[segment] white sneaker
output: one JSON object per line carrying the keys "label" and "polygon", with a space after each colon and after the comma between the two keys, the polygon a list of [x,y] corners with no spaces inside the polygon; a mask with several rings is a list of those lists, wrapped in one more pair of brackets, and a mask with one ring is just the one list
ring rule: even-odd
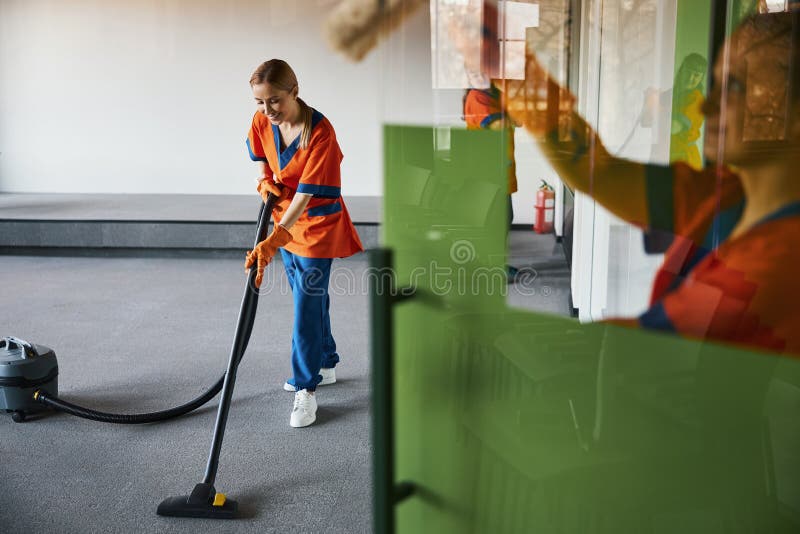
{"label": "white sneaker", "polygon": [[297,391],[295,395],[294,404],[290,419],[290,426],[296,428],[306,427],[312,424],[316,418],[317,404],[314,393],[304,389]]}
{"label": "white sneaker", "polygon": [[[335,368],[320,368],[320,374],[322,377],[322,381],[318,384],[319,386],[332,384],[336,382]],[[296,391],[295,387],[293,386],[287,381],[284,384],[283,388],[285,391],[294,392]]]}

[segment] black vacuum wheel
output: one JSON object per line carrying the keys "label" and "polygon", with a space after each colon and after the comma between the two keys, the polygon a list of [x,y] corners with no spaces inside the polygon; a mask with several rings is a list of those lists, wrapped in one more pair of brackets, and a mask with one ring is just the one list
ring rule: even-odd
{"label": "black vacuum wheel", "polygon": [[26,419],[26,413],[20,410],[18,410],[13,412],[11,416],[13,421],[17,423],[21,423],[25,421]]}

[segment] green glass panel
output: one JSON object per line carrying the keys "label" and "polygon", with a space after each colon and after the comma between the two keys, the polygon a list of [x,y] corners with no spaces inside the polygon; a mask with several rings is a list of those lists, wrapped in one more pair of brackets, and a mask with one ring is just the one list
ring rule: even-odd
{"label": "green glass panel", "polygon": [[414,481],[420,490],[396,507],[398,533],[531,532],[560,533],[797,532],[800,524],[800,424],[800,368],[797,361],[679,337],[602,324],[580,325],[574,320],[507,308],[505,302],[506,284],[503,274],[506,246],[503,140],[501,132],[451,130],[448,147],[441,147],[442,132],[432,127],[386,126],[385,131],[385,245],[394,250],[398,284],[417,287],[418,297],[397,305],[394,325],[395,347],[396,480]]}

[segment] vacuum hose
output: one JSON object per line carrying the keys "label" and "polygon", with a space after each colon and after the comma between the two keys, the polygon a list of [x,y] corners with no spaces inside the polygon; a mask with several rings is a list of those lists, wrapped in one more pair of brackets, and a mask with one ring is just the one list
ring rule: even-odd
{"label": "vacuum hose", "polygon": [[[159,422],[178,417],[193,411],[207,403],[222,390],[225,378],[224,374],[211,388],[195,399],[180,406],[158,412],[135,414],[119,414],[107,413],[93,410],[70,403],[53,396],[49,396],[43,391],[39,390],[34,393],[34,399],[40,403],[62,412],[87,419],[102,422],[120,424],[142,424]],[[265,239],[273,206],[277,200],[274,195],[270,194],[267,202],[261,205],[256,234],[255,245]],[[239,362],[243,356],[251,335],[256,311],[254,304],[244,310],[245,317],[242,341],[240,348]],[[248,281],[246,292],[253,292],[257,293],[257,289]],[[250,272],[249,280],[254,278],[254,271]]]}
{"label": "vacuum hose", "polygon": [[40,403],[52,408],[72,415],[91,420],[102,422],[120,424],[143,424],[163,421],[184,415],[204,405],[217,395],[223,386],[224,374],[214,385],[199,397],[183,405],[166,410],[151,413],[131,414],[116,414],[97,411],[89,409],[67,402],[56,397],[51,397],[42,391],[37,391],[34,395],[34,399]]}

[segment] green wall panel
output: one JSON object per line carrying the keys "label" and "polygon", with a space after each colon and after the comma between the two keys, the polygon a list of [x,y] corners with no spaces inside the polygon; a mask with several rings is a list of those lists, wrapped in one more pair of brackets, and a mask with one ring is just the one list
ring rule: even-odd
{"label": "green wall panel", "polygon": [[507,308],[505,301],[505,191],[501,132],[452,130],[449,147],[437,146],[434,127],[386,126],[384,131],[385,167],[384,245],[394,250],[398,286],[415,286],[417,297],[396,305],[394,362],[396,481],[414,481],[418,492],[396,506],[398,533],[537,532],[552,533],[797,532],[800,509],[800,434],[797,417],[800,401],[800,371],[796,361],[670,336],[600,324],[580,325],[574,320]]}
{"label": "green wall panel", "polygon": [[675,46],[675,72],[676,76],[682,60],[690,54],[697,53],[708,59],[711,22],[711,0],[678,0],[677,7]]}

